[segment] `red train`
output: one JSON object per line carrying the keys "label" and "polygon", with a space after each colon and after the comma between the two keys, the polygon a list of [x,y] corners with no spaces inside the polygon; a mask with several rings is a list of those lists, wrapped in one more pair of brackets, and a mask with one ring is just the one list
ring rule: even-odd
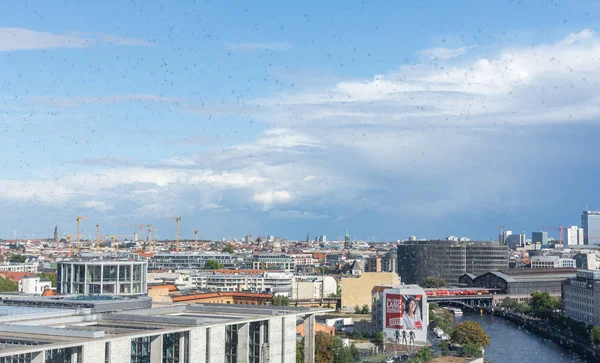
{"label": "red train", "polygon": [[487,294],[490,292],[485,289],[476,290],[468,289],[426,289],[425,291],[427,296],[470,296]]}

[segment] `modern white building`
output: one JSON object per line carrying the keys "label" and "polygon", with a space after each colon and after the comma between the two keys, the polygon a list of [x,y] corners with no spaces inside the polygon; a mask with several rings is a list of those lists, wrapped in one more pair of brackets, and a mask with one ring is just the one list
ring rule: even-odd
{"label": "modern white building", "polygon": [[600,326],[600,271],[592,270],[578,270],[575,278],[566,279],[562,284],[562,292],[563,314],[568,317],[578,321],[593,325]]}
{"label": "modern white building", "polygon": [[148,262],[139,260],[70,260],[68,261],[62,261],[57,263],[57,293],[62,294],[101,295],[142,295],[147,293],[147,270]]}
{"label": "modern white building", "polygon": [[260,254],[254,254],[252,258],[252,268],[255,270],[277,270],[294,271],[295,267],[292,259],[289,255],[285,254],[277,253],[264,253]]}
{"label": "modern white building", "polygon": [[226,268],[231,269],[235,268],[243,263],[243,258],[226,253],[202,253],[194,252],[192,253],[157,253],[152,256],[148,262],[148,266],[149,270],[199,270],[203,269],[206,262],[210,260],[216,261],[223,265]]}
{"label": "modern white building", "polygon": [[531,268],[576,268],[576,263],[575,259],[569,258],[562,258],[558,256],[532,256],[531,259]]}
{"label": "modern white building", "polygon": [[11,263],[9,264],[0,264],[0,271],[13,272],[38,273],[39,264],[35,263]]}
{"label": "modern white building", "polygon": [[125,362],[140,363],[144,362],[185,363],[205,362],[209,363],[244,362],[255,363],[278,362],[296,362],[296,321],[304,321],[305,351],[305,362],[315,363],[314,338],[315,313],[329,312],[333,309],[312,309],[292,307],[252,305],[198,304],[172,305],[150,308],[151,300],[147,297],[136,299],[89,300],[81,299],[73,300],[41,297],[28,299],[16,298],[0,303],[0,362],[46,363],[83,362],[88,363]]}
{"label": "modern white building", "polygon": [[18,283],[18,290],[20,293],[29,294],[41,295],[44,291],[51,288],[51,281],[42,279],[38,276],[25,276],[20,279]]}
{"label": "modern white building", "polygon": [[583,229],[576,226],[570,226],[565,229],[565,232],[563,244],[566,245],[584,245],[584,231]]}

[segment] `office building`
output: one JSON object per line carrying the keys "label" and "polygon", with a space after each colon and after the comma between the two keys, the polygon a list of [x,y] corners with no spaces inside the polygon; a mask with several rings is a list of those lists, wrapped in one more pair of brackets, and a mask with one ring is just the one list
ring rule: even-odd
{"label": "office building", "polygon": [[210,260],[213,260],[218,262],[228,269],[233,269],[242,264],[243,260],[242,258],[226,253],[202,253],[194,252],[192,253],[156,253],[148,260],[148,268],[150,271],[155,270],[199,270],[203,269],[206,262]]}
{"label": "office building", "polygon": [[592,270],[578,270],[575,277],[564,280],[562,284],[562,294],[563,314],[568,317],[577,321],[592,325],[600,326],[600,271]]}
{"label": "office building", "polygon": [[57,292],[60,294],[103,295],[141,295],[147,293],[147,262],[138,260],[71,260],[67,261],[62,261],[57,263]]}
{"label": "office building", "polygon": [[508,249],[506,245],[501,245],[497,242],[481,242],[473,241],[469,242],[435,241],[415,241],[398,244],[397,256],[398,274],[406,284],[417,284],[431,276],[441,278],[449,284],[456,284],[460,276],[466,273],[478,274],[493,269],[498,270],[508,268]]}
{"label": "office building", "polygon": [[505,237],[505,244],[507,245],[510,250],[515,250],[519,247],[521,247],[525,246],[526,235],[524,233],[520,234],[511,234]]}
{"label": "office building", "polygon": [[32,299],[14,299],[0,303],[0,343],[0,362],[47,363],[81,362],[90,363],[120,362],[211,363],[240,362],[260,363],[265,362],[296,362],[296,328],[298,320],[305,323],[305,358],[307,362],[314,362],[314,336],[315,312],[324,313],[332,309],[311,309],[294,307],[258,305],[206,304],[191,304],[171,305],[154,308],[146,307],[146,303],[151,301],[148,297],[130,300],[84,300],[70,301],[42,298]]}
{"label": "office building", "polygon": [[532,232],[532,244],[535,245],[537,244],[542,245],[547,245],[548,243],[548,232]]}
{"label": "office building", "polygon": [[292,259],[289,255],[285,254],[277,253],[263,253],[259,254],[254,254],[252,258],[252,268],[256,270],[275,270],[294,271],[295,267]]}
{"label": "office building", "polygon": [[512,231],[508,230],[503,230],[499,237],[500,244],[506,244],[506,239],[510,236],[512,235]]}
{"label": "office building", "polygon": [[33,273],[37,273],[38,271],[39,265],[36,263],[12,263],[8,264],[0,264],[0,271],[5,272],[16,272]]}
{"label": "office building", "polygon": [[569,226],[571,227],[567,227],[564,231],[564,239],[563,243],[565,246],[570,245],[581,245],[585,244],[584,236],[584,232],[583,228],[580,228],[576,226]]}
{"label": "office building", "polygon": [[576,260],[572,258],[562,258],[558,256],[532,256],[530,260],[532,269],[541,268],[576,268]]}
{"label": "office building", "polygon": [[366,259],[366,262],[364,268],[366,273],[367,272],[382,272],[382,268],[381,257],[374,256],[376,257],[370,257]]}
{"label": "office building", "polygon": [[246,235],[245,238],[245,242],[248,243],[254,243],[254,239],[252,235]]}
{"label": "office building", "polygon": [[381,260],[381,268],[382,272],[396,272],[397,270],[397,252],[395,251],[390,251],[392,252],[387,252]]}
{"label": "office building", "polygon": [[584,244],[589,245],[600,244],[600,211],[583,211],[581,225],[584,232]]}

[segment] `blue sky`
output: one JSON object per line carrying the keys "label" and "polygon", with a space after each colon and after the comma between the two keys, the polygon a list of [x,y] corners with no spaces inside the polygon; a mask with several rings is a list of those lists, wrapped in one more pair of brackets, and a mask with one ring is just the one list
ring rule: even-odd
{"label": "blue sky", "polygon": [[600,78],[600,5],[596,2],[464,2],[448,4],[436,1],[392,2],[235,2],[127,3],[109,1],[101,3],[33,2],[4,4],[0,17],[0,143],[4,161],[0,173],[0,236],[48,236],[57,223],[62,233],[75,233],[75,215],[88,215],[84,231],[92,233],[98,221],[106,235],[130,233],[129,223],[153,223],[160,238],[175,235],[170,215],[182,216],[182,235],[190,238],[195,227],[203,238],[270,234],[296,238],[326,234],[334,239],[347,229],[359,239],[401,240],[410,234],[432,238],[458,234],[486,240],[497,235],[499,226],[528,233],[542,226],[578,224],[581,210],[599,205],[597,152]]}

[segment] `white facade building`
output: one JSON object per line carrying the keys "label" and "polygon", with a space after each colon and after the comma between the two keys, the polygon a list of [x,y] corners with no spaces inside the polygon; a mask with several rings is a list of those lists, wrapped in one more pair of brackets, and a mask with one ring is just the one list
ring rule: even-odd
{"label": "white facade building", "polygon": [[563,240],[564,245],[584,245],[584,231],[583,229],[576,226],[570,226],[565,229],[565,237],[564,242]]}
{"label": "white facade building", "polygon": [[18,290],[20,293],[41,295],[44,291],[51,288],[51,280],[43,280],[38,276],[27,276],[20,279],[18,285]]}
{"label": "white facade building", "polygon": [[12,263],[10,264],[0,264],[0,271],[13,272],[14,272],[37,273],[38,271],[39,264],[35,263],[36,264],[30,263]]}
{"label": "white facade building", "polygon": [[569,258],[562,258],[558,256],[532,256],[531,259],[531,268],[576,268],[576,263],[575,259]]}
{"label": "white facade building", "polygon": [[289,254],[290,257],[295,266],[313,266],[318,264],[318,260],[314,258],[311,254]]}

